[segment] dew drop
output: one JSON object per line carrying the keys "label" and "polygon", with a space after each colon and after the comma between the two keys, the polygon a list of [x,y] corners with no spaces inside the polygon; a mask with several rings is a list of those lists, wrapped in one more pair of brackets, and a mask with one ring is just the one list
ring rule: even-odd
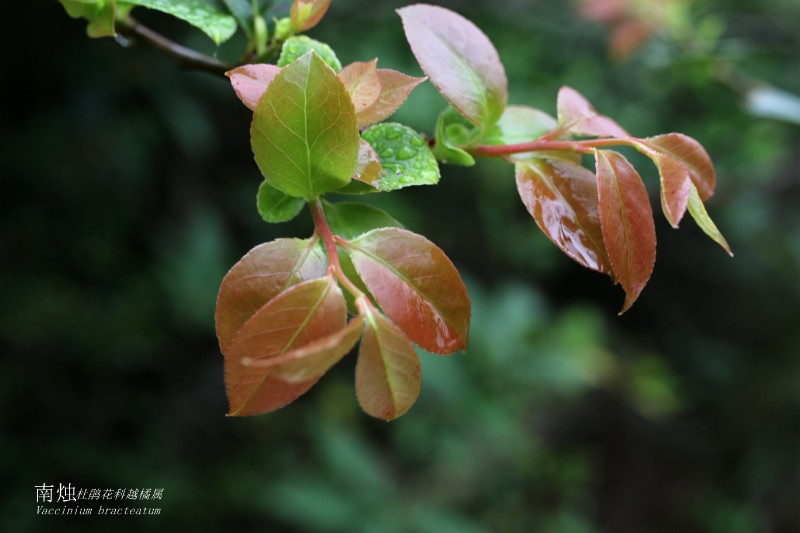
{"label": "dew drop", "polygon": [[406,185],[412,184],[414,180],[411,176],[405,175],[399,179],[400,183]]}
{"label": "dew drop", "polygon": [[403,146],[399,151],[397,155],[397,160],[407,160],[412,158],[417,155],[417,151],[412,148],[408,146]]}
{"label": "dew drop", "polygon": [[385,138],[391,140],[391,139],[395,139],[399,137],[403,134],[402,130],[398,128],[395,128],[390,130],[386,133]]}
{"label": "dew drop", "polygon": [[420,147],[424,145],[425,143],[423,139],[417,136],[412,136],[410,139],[410,143],[414,145],[415,146]]}
{"label": "dew drop", "polygon": [[379,152],[380,157],[383,159],[387,159],[392,157],[396,154],[395,153],[394,149],[390,148],[385,148]]}

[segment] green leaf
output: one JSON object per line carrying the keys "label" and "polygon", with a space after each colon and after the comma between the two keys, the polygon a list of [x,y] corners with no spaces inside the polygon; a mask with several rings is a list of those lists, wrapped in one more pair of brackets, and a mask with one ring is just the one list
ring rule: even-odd
{"label": "green leaf", "polygon": [[312,28],[318,24],[324,16],[329,7],[331,0],[294,0],[290,13],[291,28],[296,32],[303,32]]}
{"label": "green leaf", "polygon": [[358,202],[349,202],[331,203],[323,200],[325,214],[334,233],[339,236],[349,240],[359,236],[374,229],[388,227],[404,227],[401,223],[379,208]]}
{"label": "green leaf", "polygon": [[284,291],[258,310],[241,328],[234,337],[226,353],[225,364],[225,381],[231,416],[242,416],[262,413],[282,407],[295,399],[312,385],[319,376],[296,383],[290,383],[275,374],[268,368],[244,365],[244,361],[277,357],[308,346],[346,328],[346,307],[343,294],[333,278],[329,277],[303,282]]}
{"label": "green leaf", "polygon": [[619,153],[607,150],[595,150],[597,173],[601,228],[604,242],[616,280],[620,283],[626,294],[626,298],[620,314],[628,310],[636,300],[649,279],[655,262],[656,240],[653,217],[647,193],[639,175],[630,163]]}
{"label": "green leaf", "polygon": [[125,0],[125,3],[144,7],[166,13],[184,21],[201,30],[218,45],[226,41],[235,33],[237,26],[237,20],[230,15],[214,0]]}
{"label": "green leaf", "polygon": [[519,194],[525,206],[541,230],[568,256],[583,266],[613,276],[613,272],[604,245],[599,214],[597,184],[594,173],[577,164],[557,161],[549,162],[540,158],[516,163],[516,181]]}
{"label": "green leaf", "polygon": [[496,50],[486,35],[471,22],[460,15],[441,7],[418,4],[397,10],[403,22],[406,37],[419,64],[434,85],[449,103],[474,124],[481,127],[489,127],[499,119],[503,112],[507,99],[507,80],[503,66]]}
{"label": "green leaf", "polygon": [[733,254],[729,245],[708,214],[698,192],[697,188],[692,184],[690,190],[688,205],[688,211],[703,232],[716,242],[732,257]]}
{"label": "green leaf", "polygon": [[605,137],[629,137],[628,133],[614,121],[608,117],[598,114],[588,100],[575,90],[565,86],[560,89],[557,100],[558,118],[558,124],[568,132],[575,135]]}
{"label": "green leaf", "polygon": [[305,201],[303,199],[290,196],[274,188],[265,180],[259,187],[257,195],[257,208],[262,218],[269,223],[278,223],[290,221],[298,215],[305,205]]}
{"label": "green leaf", "polygon": [[216,330],[222,352],[226,353],[234,335],[256,311],[286,289],[301,282],[323,277],[328,269],[327,257],[318,239],[279,239],[255,247],[230,269],[222,282],[217,300],[215,315]]}
{"label": "green leaf", "polygon": [[692,181],[699,193],[701,200],[705,201],[713,195],[716,183],[716,176],[713,164],[710,157],[701,144],[691,137],[678,133],[670,133],[634,141],[634,146],[648,156],[648,151],[640,149],[642,146],[664,154],[682,163],[688,170]]}
{"label": "green leaf", "polygon": [[265,64],[250,64],[237,67],[225,73],[229,79],[234,90],[241,101],[252,111],[256,110],[258,103],[265,93],[269,85],[279,73],[281,69],[275,65]]}
{"label": "green leaf", "polygon": [[87,35],[93,38],[108,37],[112,37],[116,35],[115,26],[115,20],[116,6],[114,0],[60,0],[63,6],[70,17],[87,19],[89,23],[87,27]]}
{"label": "green leaf", "polygon": [[342,66],[331,46],[303,35],[289,37],[284,43],[277,64],[280,68],[288,65],[300,58],[312,50],[318,54],[327,65],[337,72],[342,71]]}
{"label": "green leaf", "polygon": [[289,383],[300,383],[318,379],[343,357],[352,350],[362,333],[363,317],[359,316],[351,320],[347,327],[292,351],[279,356],[259,359],[243,358],[242,363],[247,366],[267,368],[272,375]]}
{"label": "green leaf", "polygon": [[421,369],[419,359],[412,345],[403,333],[390,321],[378,312],[370,312],[364,323],[364,329],[356,369],[356,394],[359,405],[368,415],[387,421],[395,419],[407,412],[417,400],[421,387]]}
{"label": "green leaf", "polygon": [[463,117],[453,108],[449,106],[441,112],[437,120],[435,143],[433,150],[436,159],[445,163],[469,167],[475,164],[474,158],[467,152],[458,146],[469,144],[474,137],[473,132],[477,129]]}
{"label": "green leaf", "polygon": [[353,105],[342,82],[315,52],[310,52],[282,70],[269,85],[256,110],[251,128],[251,143],[257,164],[270,185],[290,195],[310,200],[325,192],[340,188],[349,182],[356,166],[359,147],[359,138]]}
{"label": "green leaf", "polygon": [[534,140],[556,128],[557,122],[552,116],[538,109],[526,106],[519,106],[513,105],[507,107],[497,123],[488,130],[483,140],[484,144],[499,145],[520,143]]}
{"label": "green leaf", "polygon": [[391,69],[376,69],[380,85],[380,93],[375,101],[368,107],[358,112],[357,118],[359,126],[363,127],[384,120],[393,114],[405,101],[413,89],[427,79],[409,76]]}
{"label": "green leaf", "polygon": [[409,186],[435,184],[439,182],[440,174],[436,159],[424,138],[412,129],[399,123],[381,123],[370,127],[362,133],[363,139],[367,141],[379,155],[382,168],[379,187],[380,191],[390,191]]}
{"label": "green leaf", "polygon": [[444,253],[432,243],[421,236],[400,228],[381,228],[366,233],[344,245],[345,250],[349,253],[358,273],[384,312],[403,332],[424,349],[438,354],[449,354],[467,347],[470,312],[470,302],[464,285],[456,269]]}
{"label": "green leaf", "polygon": [[239,25],[247,37],[251,39],[254,32],[254,16],[252,4],[250,0],[223,0],[224,3],[231,15],[235,17]]}

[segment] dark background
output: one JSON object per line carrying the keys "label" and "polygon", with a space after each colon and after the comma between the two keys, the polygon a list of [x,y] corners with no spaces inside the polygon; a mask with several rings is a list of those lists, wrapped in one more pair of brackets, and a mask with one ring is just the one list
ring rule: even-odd
{"label": "dark background", "polygon": [[[617,318],[624,294],[607,279],[573,264],[538,231],[516,195],[511,167],[484,161],[472,169],[446,167],[440,186],[404,190],[368,199],[429,238],[452,258],[467,281],[474,307],[469,351],[445,358],[423,353],[423,393],[412,411],[391,424],[362,415],[353,396],[353,357],[348,357],[295,404],[266,416],[229,420],[213,319],[216,291],[225,272],[252,246],[278,237],[311,234],[308,212],[289,224],[266,225],[255,211],[255,192],[261,179],[249,149],[249,116],[224,79],[182,71],[150,48],[86,39],[83,22],[70,19],[56,2],[39,0],[8,7],[1,38],[0,129],[0,400],[2,404],[0,528],[6,531],[119,530],[146,531],[539,532],[797,532],[800,523],[800,126],[748,115],[737,93],[717,79],[713,66],[725,61],[785,90],[800,94],[800,6],[794,1],[705,0],[692,3],[691,21],[718,21],[722,36],[704,51],[687,52],[668,36],[658,36],[628,61],[610,61],[606,52],[607,29],[579,18],[566,1],[443,2],[478,23],[496,45],[508,71],[512,103],[534,105],[554,114],[556,91],[566,83],[637,136],[679,131],[700,139],[717,164],[718,192],[707,206],[737,255],[731,260],[687,218],[676,232],[663,221],[653,189],[659,247],[654,276],[631,312]],[[380,65],[419,75],[393,10],[403,3],[335,0],[325,21],[309,34],[334,46],[343,63],[380,57]],[[161,517],[36,517],[35,486],[43,483],[88,488],[164,488]],[[416,91],[395,119],[431,134],[442,100],[428,83]],[[141,19],[178,40],[215,53],[206,37],[159,14],[141,13]],[[642,176],[655,187],[655,170],[642,160]],[[223,57],[242,43],[234,42],[217,52]]]}

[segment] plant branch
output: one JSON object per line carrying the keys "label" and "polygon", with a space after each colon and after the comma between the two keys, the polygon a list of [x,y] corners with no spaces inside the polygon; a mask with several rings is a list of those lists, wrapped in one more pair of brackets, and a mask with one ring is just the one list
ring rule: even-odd
{"label": "plant branch", "polygon": [[592,153],[593,149],[603,147],[619,145],[631,145],[632,141],[628,138],[612,138],[608,139],[595,139],[575,141],[555,141],[539,139],[520,143],[504,145],[480,145],[470,150],[470,154],[493,157],[539,151],[567,151],[585,154]]}
{"label": "plant branch", "polygon": [[117,21],[116,28],[119,34],[126,38],[134,40],[141,40],[169,57],[182,69],[204,71],[218,75],[222,75],[233,67],[232,65],[174,42],[145,26],[130,16]]}

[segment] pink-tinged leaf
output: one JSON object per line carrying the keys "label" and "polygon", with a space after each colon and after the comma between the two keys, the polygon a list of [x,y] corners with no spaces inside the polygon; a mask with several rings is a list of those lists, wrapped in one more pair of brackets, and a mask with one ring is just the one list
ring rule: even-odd
{"label": "pink-tinged leaf", "polygon": [[649,156],[657,167],[660,176],[661,198],[662,211],[673,228],[677,228],[687,208],[692,180],[688,169],[683,163],[662,153],[643,146],[638,146],[639,150]]}
{"label": "pink-tinged leaf", "polygon": [[381,93],[381,84],[377,69],[377,59],[369,62],[354,62],[344,67],[338,74],[351,98],[357,113],[364,111],[376,101]]}
{"label": "pink-tinged leaf", "polygon": [[564,86],[559,90],[557,101],[558,119],[559,125],[566,127],[566,131],[575,135],[605,137],[628,137],[628,133],[614,121],[608,117],[598,114],[589,101],[574,89]]}
{"label": "pink-tinged leaf", "polygon": [[297,349],[276,357],[269,357],[265,359],[255,359],[245,358],[242,363],[247,366],[268,368],[273,375],[289,383],[301,383],[318,379],[324,374],[353,348],[361,335],[364,318],[359,316],[350,321],[346,328]]}
{"label": "pink-tinged leaf", "polygon": [[568,256],[585,267],[614,277],[604,245],[599,213],[597,184],[595,174],[578,164],[558,161],[549,162],[542,159],[531,159],[516,164],[516,181],[519,194],[525,206],[541,230]]}
{"label": "pink-tinged leaf", "polygon": [[366,184],[377,190],[380,184],[380,177],[382,168],[379,156],[367,141],[360,139],[358,158],[357,164],[353,179]]}
{"label": "pink-tinged leaf", "polygon": [[498,53],[486,35],[470,21],[458,14],[441,7],[422,4],[417,4],[397,10],[403,22],[406,37],[416,58],[422,69],[446,100],[465,117],[478,126],[491,126],[501,117],[507,101],[507,78]]}
{"label": "pink-tinged leaf", "polygon": [[372,312],[364,324],[364,329],[356,369],[356,394],[359,405],[368,415],[384,420],[393,420],[407,412],[416,401],[421,387],[421,368],[417,353],[408,339],[394,324],[378,312]]}
{"label": "pink-tinged leaf", "polygon": [[347,249],[358,273],[385,313],[407,336],[424,349],[434,353],[449,354],[467,347],[470,312],[470,301],[465,287],[455,267],[441,250],[422,236],[400,228],[381,228],[366,233],[346,244]]}
{"label": "pink-tinged leaf", "polygon": [[233,88],[239,98],[250,110],[255,111],[259,101],[266,91],[268,86],[281,70],[279,67],[269,64],[250,64],[234,68],[224,74],[229,78]]}
{"label": "pink-tinged leaf", "polygon": [[657,25],[634,19],[630,19],[620,23],[613,30],[609,40],[609,53],[614,59],[621,60],[625,60],[641,48],[651,37],[655,32]]}
{"label": "pink-tinged leaf", "polygon": [[292,29],[296,32],[304,32],[312,28],[318,24],[324,16],[330,6],[331,0],[294,0],[290,13],[290,20]]}
{"label": "pink-tinged leaf", "polygon": [[690,188],[688,207],[689,213],[704,233],[717,242],[732,258],[733,254],[729,245],[708,214],[698,192],[697,188],[692,184]]}
{"label": "pink-tinged leaf", "polygon": [[704,201],[713,195],[716,183],[716,176],[713,164],[708,154],[701,144],[691,137],[678,133],[670,133],[638,140],[637,143],[667,155],[683,163],[688,170],[692,181],[699,192],[700,198]]}
{"label": "pink-tinged leaf", "polygon": [[255,247],[233,266],[223,280],[218,295],[215,316],[217,334],[222,352],[227,354],[230,343],[237,331],[251,318],[253,314],[279,294],[297,283],[325,276],[328,264],[324,250],[317,239],[306,240],[294,239],[279,239]]}
{"label": "pink-tinged leaf", "polygon": [[285,406],[307,390],[317,378],[289,384],[266,368],[243,365],[243,359],[263,359],[280,356],[294,350],[300,349],[345,328],[347,311],[344,296],[335,281],[330,276],[297,284],[281,293],[260,309],[249,319],[233,338],[225,358],[225,381],[231,416],[241,416],[263,413]]}
{"label": "pink-tinged leaf", "polygon": [[619,153],[606,150],[595,150],[601,226],[604,242],[616,280],[620,283],[626,294],[626,298],[620,314],[628,310],[636,300],[649,279],[655,262],[656,242],[654,222],[647,192],[639,175],[630,163]]}
{"label": "pink-tinged leaf", "polygon": [[391,69],[377,69],[377,73],[380,83],[380,93],[377,99],[370,105],[356,114],[359,127],[364,127],[383,120],[392,115],[405,101],[413,89],[427,78],[412,77]]}

